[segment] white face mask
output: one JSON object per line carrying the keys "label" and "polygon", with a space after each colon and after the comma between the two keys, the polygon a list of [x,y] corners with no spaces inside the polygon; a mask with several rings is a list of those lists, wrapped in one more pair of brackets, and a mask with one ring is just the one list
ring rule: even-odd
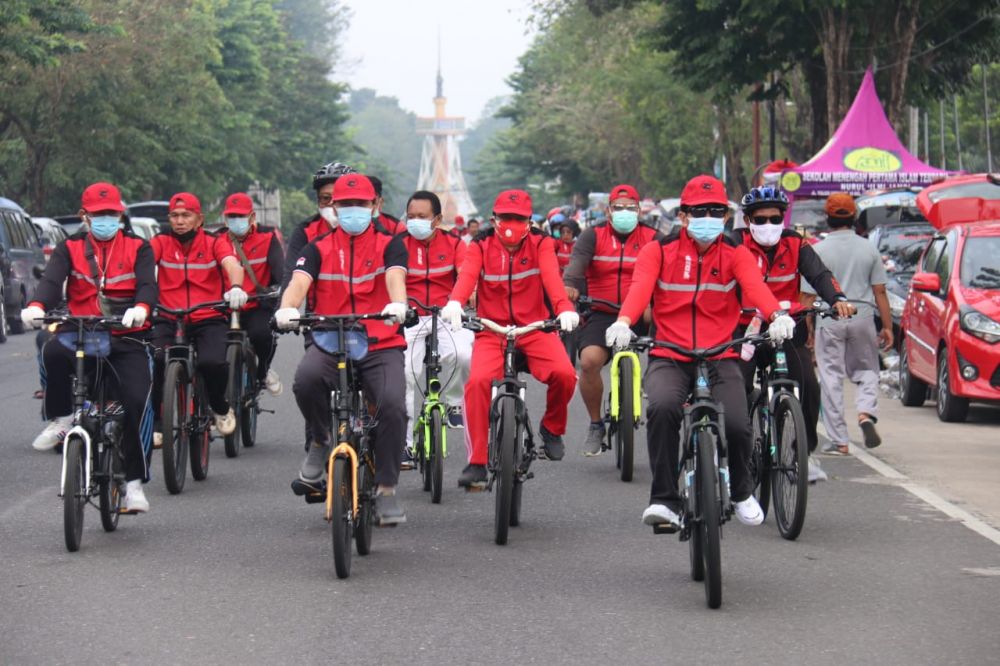
{"label": "white face mask", "polygon": [[319,208],[319,213],[322,219],[324,219],[334,230],[338,225],[338,221],[335,209],[331,206]]}
{"label": "white face mask", "polygon": [[778,243],[784,230],[783,225],[770,223],[761,225],[753,224],[749,225],[750,234],[757,243],[764,247],[771,247]]}

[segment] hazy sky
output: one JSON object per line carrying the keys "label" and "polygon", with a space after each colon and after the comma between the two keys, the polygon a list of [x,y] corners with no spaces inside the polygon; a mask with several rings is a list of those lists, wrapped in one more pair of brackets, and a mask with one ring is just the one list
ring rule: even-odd
{"label": "hazy sky", "polygon": [[476,122],[489,98],[512,92],[504,81],[515,69],[518,57],[528,48],[531,38],[526,32],[525,21],[529,15],[527,0],[342,0],[351,13],[350,26],[341,49],[343,62],[336,68],[335,75],[356,88],[371,87],[382,95],[397,97],[403,108],[424,116],[432,116],[437,62],[437,34],[440,27],[444,86],[448,114],[464,116],[469,124]]}

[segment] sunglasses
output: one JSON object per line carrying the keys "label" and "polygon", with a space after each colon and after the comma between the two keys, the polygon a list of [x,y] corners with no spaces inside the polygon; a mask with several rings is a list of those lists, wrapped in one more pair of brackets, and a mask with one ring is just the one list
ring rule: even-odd
{"label": "sunglasses", "polygon": [[614,212],[619,212],[623,211],[638,212],[640,207],[638,205],[614,204],[609,207]]}
{"label": "sunglasses", "polygon": [[689,216],[693,218],[712,217],[724,217],[728,211],[728,207],[724,206],[697,206],[689,208],[687,212]]}
{"label": "sunglasses", "polygon": [[780,215],[774,215],[770,216],[755,216],[751,217],[751,222],[756,225],[773,224],[775,225],[784,223],[784,216]]}

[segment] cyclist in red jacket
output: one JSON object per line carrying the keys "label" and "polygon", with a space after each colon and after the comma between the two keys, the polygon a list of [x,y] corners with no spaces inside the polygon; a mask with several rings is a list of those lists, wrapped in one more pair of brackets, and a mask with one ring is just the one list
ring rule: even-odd
{"label": "cyclist in red jacket", "polygon": [[[630,327],[651,303],[656,338],[690,349],[712,347],[731,339],[742,310],[736,286],[769,319],[771,339],[782,341],[791,338],[795,323],[767,288],[750,252],[722,235],[729,212],[724,184],[714,177],[703,175],[690,180],[682,192],[680,220],[685,227],[665,238],[648,244],[638,254],[630,288],[617,321],[606,330],[607,346],[626,345],[634,335]],[[653,476],[649,505],[642,515],[646,525],[668,524],[679,528],[681,503],[677,485],[679,430],[683,416],[683,405],[691,391],[697,365],[687,358],[663,348],[653,348],[644,384],[648,398],[647,443]],[[752,492],[748,462],[751,445],[747,401],[737,353],[729,350],[712,363],[718,377],[712,388],[714,398],[723,404],[731,481],[731,496],[737,518],[745,524],[759,525],[765,517]]]}
{"label": "cyclist in red jacket", "polygon": [[[560,278],[553,239],[540,231],[530,229],[532,202],[529,193],[519,190],[501,192],[494,203],[491,229],[480,233],[470,244],[456,284],[441,317],[455,330],[459,330],[464,305],[476,289],[478,314],[502,325],[525,325],[552,317],[546,297],[557,314],[562,331],[571,332],[579,324],[579,318],[566,294]],[[546,410],[539,429],[543,444],[541,453],[550,460],[561,460],[564,454],[562,435],[565,431],[568,405],[576,384],[575,372],[556,333],[537,331],[517,339],[517,347],[525,354],[531,375],[548,386]],[[488,417],[491,383],[503,375],[503,339],[491,332],[477,333],[473,351],[470,376],[465,388],[465,410],[470,461],[457,482],[460,487],[481,488],[487,481]]]}

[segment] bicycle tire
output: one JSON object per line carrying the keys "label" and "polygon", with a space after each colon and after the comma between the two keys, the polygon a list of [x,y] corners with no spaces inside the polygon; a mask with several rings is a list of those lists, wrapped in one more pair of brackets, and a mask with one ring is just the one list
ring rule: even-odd
{"label": "bicycle tire", "polygon": [[191,463],[192,477],[197,481],[202,481],[206,479],[208,474],[210,458],[211,424],[212,420],[211,411],[208,406],[203,382],[198,378],[195,388],[195,395],[192,406],[192,412],[197,414],[196,421],[195,437],[190,441],[189,448]]}
{"label": "bicycle tire", "polygon": [[772,489],[775,519],[781,536],[791,541],[797,538],[803,527],[807,505],[808,481],[808,443],[801,405],[794,395],[783,391],[777,395],[774,408],[774,424],[776,435],[776,466],[772,467]]}
{"label": "bicycle tire", "polygon": [[[233,410],[238,424],[241,423],[243,410],[243,375],[242,350],[239,345],[230,344],[227,351],[226,360],[228,366],[227,389],[227,398]],[[241,427],[237,427],[231,434],[224,436],[224,451],[227,458],[235,458],[239,456],[241,444]]]}
{"label": "bicycle tire", "polygon": [[635,420],[634,412],[633,377],[632,358],[626,356],[619,360],[619,409],[616,433],[617,446],[620,452],[618,456],[621,482],[631,482],[633,477],[634,459]]}
{"label": "bicycle tire", "polygon": [[163,396],[161,409],[162,421],[162,453],[165,484],[170,494],[180,494],[185,486],[189,438],[190,403],[188,392],[189,387],[184,366],[179,362],[173,362],[168,365],[165,375]]}
{"label": "bicycle tire", "polygon": [[688,532],[690,574],[693,581],[702,582],[705,576],[703,535],[700,525],[700,517],[698,487],[700,483],[697,472],[698,468],[696,461],[690,461],[680,474],[684,475],[689,471],[696,472],[692,476],[692,484],[687,489],[687,495],[688,511],[686,519],[689,523]]}
{"label": "bicycle tire", "polygon": [[698,482],[697,487],[701,517],[700,528],[703,535],[703,554],[705,566],[705,582],[706,601],[709,608],[715,609],[720,607],[722,599],[721,542],[721,498],[719,490],[719,476],[716,460],[716,441],[715,434],[706,428],[697,432],[698,442]]}
{"label": "bicycle tire", "polygon": [[103,530],[109,533],[115,531],[118,525],[122,500],[122,490],[119,478],[121,471],[121,461],[119,456],[120,436],[119,441],[105,449],[104,458],[102,462],[102,471],[107,477],[99,483],[99,508]]}
{"label": "bicycle tire", "polygon": [[771,456],[767,425],[765,414],[765,396],[760,390],[755,388],[752,392],[750,398],[751,440],[751,450],[748,463],[754,496],[760,505],[763,513],[766,518],[770,506],[771,486]]}
{"label": "bicycle tire", "polygon": [[241,418],[239,420],[242,438],[242,447],[251,448],[256,444],[256,440],[259,411],[257,375],[257,365],[255,353],[251,350],[243,357],[243,376],[244,386]]}
{"label": "bicycle tire", "polygon": [[415,455],[419,471],[421,475],[423,492],[430,492],[432,489],[432,476],[427,449],[426,430],[424,417],[421,417],[418,427],[418,433],[416,437]]}
{"label": "bicycle tire", "polygon": [[64,536],[67,549],[71,552],[77,552],[81,545],[84,516],[84,509],[86,504],[88,489],[84,487],[85,479],[85,472],[83,454],[84,447],[82,439],[75,435],[67,441],[65,449],[66,463],[66,477],[63,492]]}
{"label": "bicycle tire", "polygon": [[431,414],[430,435],[430,459],[425,467],[429,468],[431,484],[431,502],[438,505],[441,501],[443,486],[443,447],[445,435],[445,427],[442,420],[442,409],[434,409]]}
{"label": "bicycle tire", "polygon": [[503,398],[500,404],[500,428],[497,434],[497,458],[495,490],[495,502],[494,539],[497,545],[507,544],[511,517],[511,509],[514,480],[514,456],[517,436],[516,407],[514,400]]}
{"label": "bicycle tire", "polygon": [[331,512],[331,526],[334,566],[337,577],[343,579],[350,575],[352,552],[352,538],[354,529],[353,512],[352,476],[349,459],[339,455],[333,462],[333,476],[331,480],[332,503]]}
{"label": "bicycle tire", "polygon": [[375,490],[374,473],[370,460],[359,457],[358,481],[359,485],[358,500],[358,515],[355,522],[354,537],[358,554],[364,556],[371,552],[372,534],[375,518],[375,509],[374,500]]}

